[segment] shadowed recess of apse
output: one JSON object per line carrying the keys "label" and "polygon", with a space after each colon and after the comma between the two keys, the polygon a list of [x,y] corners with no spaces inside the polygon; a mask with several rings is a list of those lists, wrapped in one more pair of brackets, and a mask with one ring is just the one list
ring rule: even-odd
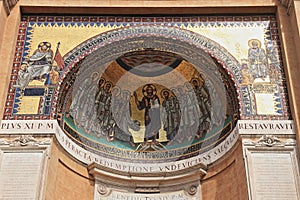
{"label": "shadowed recess of apse", "polygon": [[142,76],[149,77],[153,77],[161,75],[169,72],[179,66],[183,59],[183,58],[176,54],[169,52],[160,51],[149,48],[142,51],[129,52],[120,57],[116,60],[119,65],[125,70],[137,75]]}

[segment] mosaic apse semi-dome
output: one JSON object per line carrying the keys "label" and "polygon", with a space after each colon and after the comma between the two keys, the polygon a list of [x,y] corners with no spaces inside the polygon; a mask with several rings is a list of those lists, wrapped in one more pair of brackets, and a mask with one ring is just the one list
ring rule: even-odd
{"label": "mosaic apse semi-dome", "polygon": [[199,155],[215,147],[225,139],[230,134],[234,127],[238,116],[238,106],[237,97],[233,81],[220,64],[206,52],[198,50],[199,57],[195,58],[188,57],[184,54],[152,47],[147,37],[138,49],[120,53],[109,59],[103,59],[99,62],[97,58],[100,52],[95,51],[76,64],[71,74],[63,97],[64,103],[61,109],[61,126],[73,141],[83,148],[98,155],[108,158],[132,162],[162,162],[180,160]]}

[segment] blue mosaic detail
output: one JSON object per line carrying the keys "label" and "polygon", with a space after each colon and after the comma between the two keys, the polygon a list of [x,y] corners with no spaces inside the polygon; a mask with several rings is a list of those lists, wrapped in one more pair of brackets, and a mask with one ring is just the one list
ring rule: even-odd
{"label": "blue mosaic detail", "polygon": [[44,88],[26,88],[24,91],[24,96],[44,96]]}

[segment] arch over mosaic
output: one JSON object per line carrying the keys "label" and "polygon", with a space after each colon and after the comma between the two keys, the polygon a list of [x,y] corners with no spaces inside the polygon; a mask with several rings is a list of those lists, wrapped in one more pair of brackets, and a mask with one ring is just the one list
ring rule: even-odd
{"label": "arch over mosaic", "polygon": [[[213,57],[215,57],[217,62],[225,68],[237,86],[238,99],[242,99],[242,97],[239,93],[239,86],[242,81],[242,76],[239,70],[239,64],[225,49],[215,42],[201,35],[193,33],[189,31],[172,27],[154,26],[136,26],[138,27],[133,27],[115,30],[97,36],[85,42],[66,55],[65,63],[69,70],[67,70],[62,78],[72,69],[77,65],[75,64],[90,54],[97,54],[97,56],[93,56],[93,58],[87,61],[82,61],[88,66],[84,73],[88,73],[93,70],[94,66],[100,63],[105,63],[116,59],[125,53],[149,48],[158,50],[177,53],[184,58],[197,65],[204,62],[208,62],[205,66],[205,71],[209,71],[208,73],[214,74],[216,68],[209,66],[213,61],[206,61],[211,58],[207,54],[207,53]],[[147,70],[147,74],[153,73],[148,71]],[[188,47],[187,44],[191,44]],[[55,93],[59,94],[60,92]]]}
{"label": "arch over mosaic", "polygon": [[[61,83],[71,86],[68,93],[63,85],[58,93],[58,112],[61,126],[77,141],[82,144],[89,150],[106,157],[113,157],[138,162],[145,162],[144,157],[150,162],[155,161],[162,162],[181,159],[200,154],[211,149],[224,140],[235,126],[239,110],[236,92],[233,82],[225,69],[206,52],[200,48],[187,42],[172,38],[164,37],[152,33],[151,37],[143,32],[145,27],[137,27],[142,36],[132,34],[130,38],[122,36],[118,32],[128,31],[120,29],[111,33],[120,36],[121,42],[117,38],[112,41],[105,39],[106,44],[86,50],[89,54],[85,57],[78,55],[83,59],[74,64],[66,77],[74,77],[62,79]],[[114,38],[108,32],[103,35],[87,41],[83,46],[89,46],[90,42],[104,38]],[[174,30],[181,32],[175,28],[149,27],[147,28],[159,29],[163,32]],[[131,68],[124,69],[124,61],[131,64]],[[80,47],[72,54],[79,54]]]}

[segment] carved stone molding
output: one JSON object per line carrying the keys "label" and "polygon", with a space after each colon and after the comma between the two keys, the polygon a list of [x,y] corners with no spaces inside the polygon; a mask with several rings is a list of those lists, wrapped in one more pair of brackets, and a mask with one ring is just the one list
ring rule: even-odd
{"label": "carved stone molding", "polygon": [[198,185],[191,185],[188,189],[188,191],[187,191],[189,195],[195,195],[197,193],[198,189]]}
{"label": "carved stone molding", "polygon": [[112,172],[95,163],[93,163],[88,166],[88,171],[95,179],[95,193],[94,199],[101,199],[105,200],[118,199],[127,199],[127,197],[133,196],[137,199],[160,199],[159,194],[162,199],[192,199],[190,200],[201,199],[201,185],[200,183],[202,178],[206,173],[206,166],[201,164],[191,170],[187,170],[171,173],[149,173],[141,174],[137,173],[116,171]]}
{"label": "carved stone molding", "polygon": [[272,147],[281,148],[294,146],[296,145],[294,123],[290,120],[240,120],[238,125],[239,129],[239,134],[242,140],[243,146],[246,148],[251,147],[249,148],[258,147],[265,148]]}
{"label": "carved stone molding", "polygon": [[266,146],[270,147],[275,146],[284,146],[284,143],[276,137],[272,135],[264,135],[256,142],[256,146]]}
{"label": "carved stone molding", "polygon": [[110,191],[104,184],[100,183],[98,183],[96,189],[97,187],[97,192],[101,195],[107,195],[111,192]]}
{"label": "carved stone molding", "polygon": [[4,138],[0,139],[0,146],[4,146],[3,145],[11,147],[18,147],[31,146],[35,146],[50,145],[51,143],[51,138],[40,138],[38,139],[34,137],[31,135],[20,135],[20,136],[10,139]]}
{"label": "carved stone molding", "polygon": [[165,200],[175,200],[173,199],[180,200],[186,199],[193,200],[197,200],[202,199],[201,194],[201,188],[200,181],[195,182],[188,184],[183,184],[179,187],[172,187],[171,191],[169,187],[164,189],[160,191],[159,188],[152,187],[139,188],[139,191],[133,191],[125,187],[121,188],[117,188],[113,185],[104,183],[97,179],[95,182],[94,200],[117,200],[130,199],[135,200],[133,199],[158,200],[162,199]]}
{"label": "carved stone molding", "polygon": [[293,0],[279,0],[279,1],[286,9],[287,14],[289,15],[290,13],[291,8],[293,4]]}
{"label": "carved stone molding", "polygon": [[9,15],[13,7],[17,4],[18,0],[3,0],[4,5],[7,15]]}
{"label": "carved stone molding", "polygon": [[296,143],[295,139],[291,139],[291,138],[284,140],[285,139],[280,139],[277,137],[273,135],[263,135],[257,140],[245,139],[243,140],[243,144],[246,146],[265,147],[279,147],[292,146],[296,145]]}

